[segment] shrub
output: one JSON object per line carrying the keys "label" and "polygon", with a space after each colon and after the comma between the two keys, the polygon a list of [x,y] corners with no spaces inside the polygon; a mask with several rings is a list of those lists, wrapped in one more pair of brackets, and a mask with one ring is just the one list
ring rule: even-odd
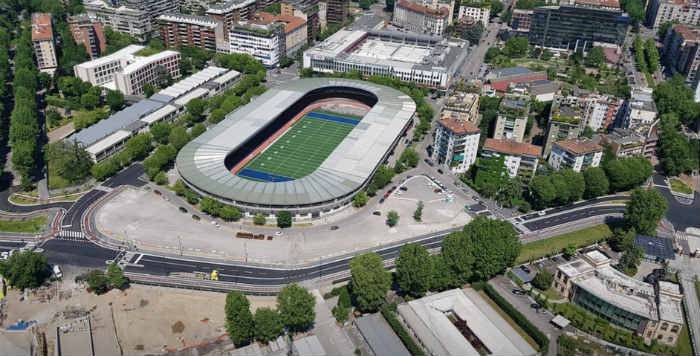
{"label": "shrub", "polygon": [[381,313],[393,330],[397,335],[408,350],[413,356],[424,356],[425,354],[423,350],[418,346],[410,335],[397,318],[395,313],[390,305],[386,305],[381,308]]}
{"label": "shrub", "polygon": [[258,213],[260,214],[256,214],[253,219],[253,223],[256,225],[265,225],[266,223],[266,219],[265,215]]}

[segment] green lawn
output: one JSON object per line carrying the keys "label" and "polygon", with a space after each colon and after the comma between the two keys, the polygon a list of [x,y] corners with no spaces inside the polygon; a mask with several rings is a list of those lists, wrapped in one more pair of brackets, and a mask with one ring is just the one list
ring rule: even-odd
{"label": "green lawn", "polygon": [[603,224],[596,226],[546,239],[524,244],[521,249],[520,255],[516,260],[516,264],[519,264],[538,259],[547,255],[560,253],[566,247],[571,243],[578,247],[582,247],[587,246],[608,238],[612,235],[612,231],[608,225]]}
{"label": "green lawn", "polygon": [[157,49],[152,47],[145,47],[145,48],[135,53],[135,55],[140,56],[149,56],[151,55],[156,54],[162,51],[161,49]]}
{"label": "green lawn", "polygon": [[669,180],[671,187],[672,190],[681,193],[688,194],[692,194],[693,192],[691,188],[685,183],[679,179],[675,178],[674,178],[669,179]]}
{"label": "green lawn", "polygon": [[40,232],[47,224],[47,216],[38,216],[38,217],[26,219],[0,220],[0,231],[5,232],[32,233]]}
{"label": "green lawn", "polygon": [[[247,169],[293,179],[297,179],[305,176],[316,170],[344,139],[355,126],[350,124],[318,119],[303,117],[291,127],[267,149],[258,155],[242,169],[239,175]],[[247,178],[252,178],[247,174],[243,174]],[[340,116],[347,117],[347,115],[334,114]]]}

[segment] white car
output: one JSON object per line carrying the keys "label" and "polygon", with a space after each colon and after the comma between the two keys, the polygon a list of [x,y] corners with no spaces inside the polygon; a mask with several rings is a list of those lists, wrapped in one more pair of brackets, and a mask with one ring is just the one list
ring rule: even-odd
{"label": "white car", "polygon": [[546,213],[544,210],[542,210],[537,213],[539,216],[543,216],[547,214]]}
{"label": "white car", "polygon": [[276,231],[275,234],[275,236],[281,236],[282,235],[282,231]]}

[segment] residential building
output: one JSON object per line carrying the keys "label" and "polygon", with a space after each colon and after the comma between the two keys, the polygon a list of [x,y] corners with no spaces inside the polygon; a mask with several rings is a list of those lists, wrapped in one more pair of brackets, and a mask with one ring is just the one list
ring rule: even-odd
{"label": "residential building", "polygon": [[265,66],[269,68],[276,67],[282,57],[286,52],[285,47],[286,39],[284,31],[284,24],[276,23],[263,24],[254,22],[240,21],[237,25],[232,28],[229,35],[230,53],[244,53],[249,54],[258,60]]}
{"label": "residential building", "polygon": [[101,121],[70,136],[68,140],[76,142],[83,146],[95,162],[101,161],[120,151],[128,139],[138,133],[146,131],[154,124],[160,122],[169,122],[174,120],[186,111],[186,104],[196,98],[206,98],[218,95],[233,86],[240,76],[238,71],[215,67],[208,67],[160,91],[149,98],[143,99]]}
{"label": "residential building", "polygon": [[609,133],[600,136],[600,140],[601,144],[607,145],[615,156],[619,158],[637,156],[646,156],[647,158],[651,158],[651,156],[647,156],[645,148],[646,146],[646,138],[642,135],[630,129],[616,128]]}
{"label": "residential building", "polygon": [[529,98],[524,96],[508,94],[501,101],[498,110],[498,115],[493,138],[498,139],[506,139],[513,140],[517,142],[523,142],[529,114]]}
{"label": "residential building", "polygon": [[481,22],[485,29],[488,25],[490,17],[490,7],[486,1],[482,4],[476,4],[472,5],[468,4],[463,4],[459,6],[459,9],[457,19],[461,19],[465,17],[470,17],[479,22]]}
{"label": "residential building", "polygon": [[531,144],[502,139],[486,139],[481,151],[481,156],[487,158],[494,158],[503,157],[508,174],[510,178],[519,178],[525,183],[529,182],[536,172],[541,154],[542,147]]}
{"label": "residential building", "polygon": [[199,16],[203,16],[208,8],[209,4],[214,2],[214,0],[180,0],[180,12],[184,14],[189,14]]}
{"label": "residential building", "polygon": [[125,33],[141,41],[145,41],[152,32],[152,24],[150,16],[148,12],[123,6],[113,6],[111,2],[107,2],[103,0],[85,0],[83,3],[87,15],[92,19],[101,22],[104,26],[108,27],[117,32]]}
{"label": "residential building", "polygon": [[506,93],[511,85],[516,84],[525,84],[548,79],[546,71],[533,71],[524,67],[510,67],[506,68],[493,69],[485,78],[493,90],[500,94]]}
{"label": "residential building", "polygon": [[631,129],[640,132],[646,132],[652,124],[656,122],[658,112],[653,97],[653,89],[645,87],[633,87],[630,98],[623,104],[620,115],[622,127]]}
{"label": "residential building", "polygon": [[161,15],[156,19],[159,26],[160,36],[166,47],[173,47],[186,46],[199,48],[213,51],[217,51],[217,43],[223,42],[225,37],[224,33],[223,22],[215,21],[208,17],[202,16],[185,15],[179,14],[167,14]]}
{"label": "residential building", "polygon": [[327,9],[328,3],[325,1],[319,1],[318,5],[319,5],[318,15],[319,19],[319,23],[320,31],[322,32],[326,29],[327,25],[327,18],[326,20]]}
{"label": "residential building", "polygon": [[329,23],[333,23],[342,24],[348,19],[350,2],[349,0],[327,0],[326,13],[326,21]]}
{"label": "residential building", "polygon": [[557,96],[552,104],[549,117],[549,124],[547,130],[547,134],[544,148],[543,157],[548,157],[552,148],[554,142],[565,140],[574,139],[580,136],[583,131],[582,127],[582,123],[585,113],[585,107],[579,101],[577,97],[565,97]]}
{"label": "residential building", "polygon": [[510,26],[512,29],[520,33],[525,33],[529,32],[532,21],[532,17],[535,11],[531,10],[513,9],[511,17]]}
{"label": "residential building", "polygon": [[307,24],[307,40],[309,44],[314,43],[316,37],[320,32],[319,0],[283,0],[281,3],[281,15],[288,16],[293,16],[303,18]]}
{"label": "residential building", "polygon": [[541,102],[548,102],[553,101],[555,96],[559,91],[559,83],[554,81],[544,80],[536,80],[531,82],[513,83],[509,84],[507,92],[516,94],[529,96],[533,100]]}
{"label": "residential building", "polygon": [[608,43],[622,46],[625,38],[630,20],[629,16],[621,9],[617,0],[573,0],[568,3],[562,3],[558,6],[539,7],[534,9],[528,35],[530,44],[545,47],[588,51],[597,42]]}
{"label": "residential building", "polygon": [[445,8],[434,9],[430,7],[421,5],[408,0],[399,0],[395,2],[392,22],[394,25],[416,33],[423,33],[435,36],[442,36],[448,24],[449,14],[449,10]]}
{"label": "residential building", "polygon": [[448,97],[445,101],[440,113],[440,118],[449,118],[461,121],[468,121],[474,125],[478,125],[479,119],[479,100],[480,98],[478,94],[468,93],[456,91],[453,95]]}
{"label": "residential building", "polygon": [[[180,0],[108,0],[111,1],[116,1],[118,4],[127,8],[143,11],[148,14],[149,19],[152,24],[152,30],[158,31],[158,27],[155,19],[162,14],[175,13],[179,13]],[[155,34],[157,37],[157,32]]]}
{"label": "residential building", "polygon": [[479,145],[480,131],[476,125],[468,121],[448,117],[444,117],[438,121],[434,140],[432,158],[436,163],[449,169],[454,173],[463,173],[467,171],[475,161]]}
{"label": "residential building", "polygon": [[52,15],[48,13],[32,13],[31,36],[33,46],[33,50],[39,71],[53,74],[58,65],[56,53],[52,22]]}
{"label": "residential building", "polygon": [[285,51],[284,55],[290,57],[299,50],[305,47],[308,39],[306,21],[302,18],[293,16],[275,15],[264,12],[260,12],[255,15],[255,22],[265,24],[278,23],[284,25],[285,43]]}
{"label": "residential building", "polygon": [[211,4],[206,11],[206,15],[215,21],[223,23],[224,40],[228,43],[230,31],[235,27],[238,22],[252,19],[256,9],[256,0],[230,0],[217,3]]}
{"label": "residential building", "polygon": [[691,25],[700,25],[700,3],[696,0],[650,0],[647,5],[646,18],[646,22],[647,26],[656,30],[662,25],[667,22],[677,23]]}
{"label": "residential building", "polygon": [[662,61],[665,67],[673,73],[678,73],[684,76],[687,84],[696,90],[696,101],[700,101],[700,95],[698,92],[698,83],[699,79],[697,73],[700,68],[700,27],[691,26],[683,24],[675,24],[669,30],[666,36],[663,40]]}
{"label": "residential building", "polygon": [[584,254],[582,258],[559,265],[554,280],[554,287],[560,294],[586,310],[620,327],[631,331],[644,339],[647,345],[653,341],[674,347],[685,323],[683,315],[682,296],[678,285],[670,282],[658,281],[653,285],[626,275],[611,266],[609,258],[599,251],[595,250]]}
{"label": "residential building", "polygon": [[583,125],[586,126],[595,131],[601,130],[605,130],[613,124],[619,109],[622,104],[622,100],[611,96],[596,94],[591,94],[585,97],[579,99],[584,102],[584,118]]}
{"label": "residential building", "polygon": [[572,139],[554,142],[551,153],[548,159],[548,163],[556,170],[571,169],[578,173],[592,167],[598,167],[603,155],[603,147],[588,139]]}
{"label": "residential building", "polygon": [[453,289],[403,303],[398,306],[398,314],[411,335],[415,337],[422,348],[430,355],[454,356],[501,355],[517,356],[538,354],[533,347],[501,316],[497,310],[475,291],[470,289]]}
{"label": "residential building", "polygon": [[130,45],[111,54],[86,62],[79,64],[74,67],[75,76],[86,82],[90,83],[94,86],[107,84],[114,81],[114,73],[120,71],[131,62],[135,61],[136,54],[146,47],[139,45]]}
{"label": "residential building", "polygon": [[106,49],[106,40],[103,29],[102,23],[89,18],[86,14],[80,14],[82,15],[69,16],[67,20],[70,29],[74,40],[78,44],[82,44],[86,50],[91,59],[97,59]]}
{"label": "residential building", "polygon": [[309,68],[320,73],[340,73],[356,71],[365,76],[377,75],[390,77],[413,83],[418,86],[445,90],[450,86],[455,75],[468,55],[467,42],[460,40],[449,40],[438,37],[415,34],[408,32],[386,31],[345,30],[343,29],[330,36],[329,38],[304,52],[303,61],[303,68]]}
{"label": "residential building", "polygon": [[126,95],[144,95],[144,86],[148,84],[156,86],[162,85],[164,80],[180,78],[180,56],[179,52],[166,50],[146,57],[134,57],[134,61],[123,67],[121,70],[114,73],[114,77],[115,89]]}

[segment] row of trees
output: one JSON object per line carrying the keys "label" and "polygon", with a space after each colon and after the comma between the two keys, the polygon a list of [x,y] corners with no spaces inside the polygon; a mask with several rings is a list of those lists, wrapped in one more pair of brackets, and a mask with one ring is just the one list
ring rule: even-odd
{"label": "row of trees", "polygon": [[633,45],[635,53],[635,60],[638,68],[641,72],[650,73],[654,73],[659,69],[660,63],[660,56],[654,39],[650,38],[645,41],[639,36],[637,36],[634,41]]}

